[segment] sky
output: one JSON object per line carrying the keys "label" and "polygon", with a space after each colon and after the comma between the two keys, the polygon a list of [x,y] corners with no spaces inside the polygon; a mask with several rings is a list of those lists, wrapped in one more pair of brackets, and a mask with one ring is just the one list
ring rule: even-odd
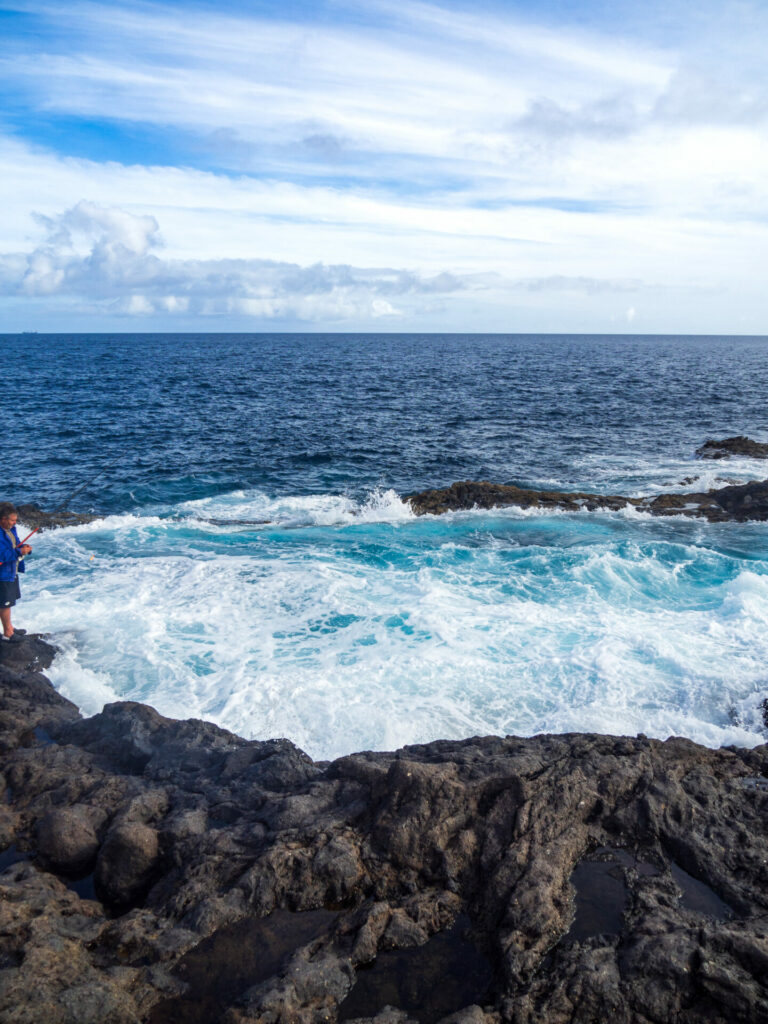
{"label": "sky", "polygon": [[543,0],[535,3],[390,0],[236,0],[135,3],[0,0],[0,331],[390,331],[768,334],[768,4],[725,0]]}

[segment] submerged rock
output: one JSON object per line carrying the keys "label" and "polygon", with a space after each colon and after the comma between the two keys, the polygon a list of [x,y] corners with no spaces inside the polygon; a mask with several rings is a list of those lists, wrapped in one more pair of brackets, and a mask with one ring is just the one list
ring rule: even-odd
{"label": "submerged rock", "polygon": [[[39,639],[13,648],[13,661],[0,661],[0,766],[2,781],[0,875],[0,1019],[11,1024],[89,1024],[318,1022],[343,1019],[480,1024],[607,1021],[768,1022],[768,748],[709,750],[689,741],[585,735],[477,738],[407,747],[393,753],[361,753],[318,765],[287,740],[247,741],[204,721],[175,722],[140,704],[116,703],[87,720],[40,675],[37,666],[54,652]],[[471,945],[476,983],[453,987],[444,980],[457,941]],[[72,875],[94,869],[93,882]]]}
{"label": "submerged rock", "polygon": [[760,459],[768,459],[768,444],[757,442],[745,436],[736,436],[719,440],[708,440],[696,450],[696,455],[705,459],[722,459],[734,456],[739,456]]}

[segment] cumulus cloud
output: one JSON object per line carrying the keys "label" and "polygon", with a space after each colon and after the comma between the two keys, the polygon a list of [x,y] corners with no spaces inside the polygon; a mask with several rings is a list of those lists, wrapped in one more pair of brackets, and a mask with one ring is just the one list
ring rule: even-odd
{"label": "cumulus cloud", "polygon": [[37,213],[33,214],[35,220],[45,228],[48,236],[47,244],[53,246],[76,248],[79,239],[95,240],[94,249],[109,257],[119,254],[143,255],[160,244],[159,225],[153,216],[132,214],[118,208],[101,206],[95,203],[84,200],[62,214],[52,217]]}
{"label": "cumulus cloud", "polygon": [[316,263],[308,265],[262,258],[238,259],[184,259],[163,257],[160,227],[155,218],[83,200],[57,216],[36,215],[36,220],[45,230],[46,238],[30,252],[0,255],[0,296],[76,300],[94,312],[109,312],[128,317],[192,315],[208,318],[232,314],[266,320],[292,318],[309,322],[376,320],[435,310],[435,300],[444,302],[462,296],[510,292],[578,292],[589,296],[607,292],[635,292],[645,287],[640,280],[558,275],[536,278],[513,278],[492,272],[459,274],[446,270],[428,275],[411,269]]}
{"label": "cumulus cloud", "polygon": [[45,297],[58,296],[74,297],[128,316],[186,313],[207,316],[235,313],[269,319],[292,316],[313,321],[392,317],[399,315],[397,301],[403,299],[418,304],[419,298],[455,294],[467,286],[465,280],[446,272],[426,276],[407,269],[377,268],[316,264],[307,266],[266,259],[168,260],[154,252],[162,245],[157,219],[83,201],[57,216],[36,216],[46,231],[46,239],[30,253],[0,256],[0,295]]}

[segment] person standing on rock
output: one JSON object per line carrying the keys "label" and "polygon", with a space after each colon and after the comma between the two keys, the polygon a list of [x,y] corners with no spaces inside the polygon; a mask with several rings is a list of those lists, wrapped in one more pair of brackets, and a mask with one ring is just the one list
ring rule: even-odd
{"label": "person standing on rock", "polygon": [[2,626],[2,642],[20,642],[25,630],[15,630],[11,621],[12,608],[20,597],[18,573],[26,570],[22,559],[33,551],[29,544],[20,544],[16,529],[17,513],[15,506],[9,502],[0,502],[0,622]]}

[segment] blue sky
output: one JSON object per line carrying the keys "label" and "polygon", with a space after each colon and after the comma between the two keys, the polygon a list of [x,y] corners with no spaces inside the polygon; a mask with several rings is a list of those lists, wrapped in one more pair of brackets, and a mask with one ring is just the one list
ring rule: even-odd
{"label": "blue sky", "polygon": [[763,3],[547,2],[542,3],[324,2],[71,3],[22,1],[0,5],[0,309],[5,330],[297,330],[768,333],[763,267],[768,265],[768,82],[765,71],[768,12]]}

